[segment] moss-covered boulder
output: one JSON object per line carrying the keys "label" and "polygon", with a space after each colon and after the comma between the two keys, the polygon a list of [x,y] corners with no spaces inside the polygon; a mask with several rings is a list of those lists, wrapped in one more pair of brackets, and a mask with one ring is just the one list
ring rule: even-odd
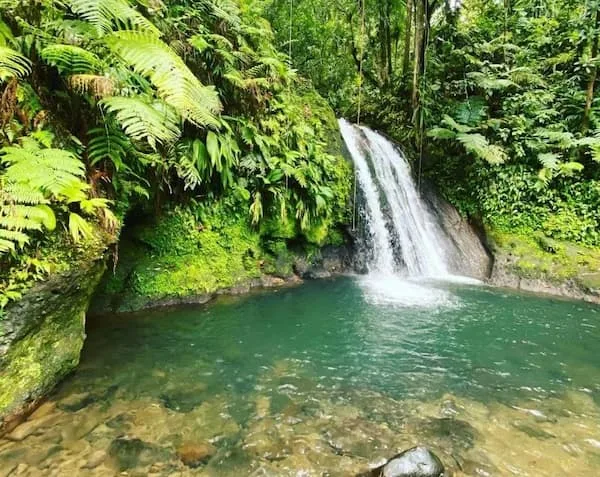
{"label": "moss-covered boulder", "polygon": [[540,233],[527,235],[504,232],[488,228],[487,237],[494,255],[494,263],[490,281],[494,285],[529,291],[585,300],[589,302],[600,303],[600,249],[570,242],[552,239]]}
{"label": "moss-covered boulder", "polygon": [[218,294],[238,294],[247,292],[252,288],[277,286],[298,283],[300,278],[315,278],[346,271],[350,268],[349,252],[340,231],[332,228],[327,235],[318,242],[309,242],[305,235],[291,222],[282,221],[279,226],[273,221],[266,221],[259,227],[252,225],[244,208],[221,201],[203,207],[179,206],[166,211],[159,217],[144,217],[136,224],[131,224],[123,233],[119,248],[119,259],[114,271],[107,274],[92,303],[91,312],[98,314],[106,312],[126,312],[172,305],[205,303]]}
{"label": "moss-covered boulder", "polygon": [[47,279],[39,282],[23,293],[22,297],[5,308],[0,323],[0,432],[6,430],[17,418],[31,409],[64,377],[77,366],[85,336],[85,315],[91,296],[103,273],[105,265],[97,256],[95,260],[73,263],[69,269],[53,275]]}

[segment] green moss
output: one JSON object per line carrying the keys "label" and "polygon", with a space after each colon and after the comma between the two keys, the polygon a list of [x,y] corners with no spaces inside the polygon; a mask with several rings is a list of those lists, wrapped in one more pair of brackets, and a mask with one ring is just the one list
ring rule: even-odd
{"label": "green moss", "polygon": [[273,241],[268,241],[264,243],[264,259],[263,272],[267,274],[273,275],[284,278],[292,275],[294,271],[293,268],[296,256],[289,249],[287,243],[283,240],[275,240]]}
{"label": "green moss", "polygon": [[3,419],[12,414],[20,412],[29,402],[34,401],[47,393],[65,376],[77,366],[85,335],[85,313],[91,296],[104,270],[103,262],[92,262],[85,265],[81,264],[62,274],[42,283],[25,293],[19,301],[7,307],[4,324],[12,331],[6,334],[0,332],[0,347],[8,350],[0,356],[2,371],[0,378],[0,418]]}
{"label": "green moss", "polygon": [[38,282],[48,279],[48,277],[66,272],[84,263],[97,260],[102,256],[108,244],[114,241],[114,237],[107,234],[97,226],[92,229],[92,235],[79,243],[74,243],[65,231],[47,235],[33,247],[29,248],[25,252],[13,257],[6,263],[0,262],[0,316],[0,321],[4,314],[4,308],[10,303],[18,300],[32,287]]}
{"label": "green moss", "polygon": [[188,238],[187,250],[184,254],[179,250],[172,254],[147,255],[134,270],[131,285],[137,294],[152,298],[214,292],[219,289],[236,285],[254,277],[260,276],[260,263],[261,253],[259,236],[250,230],[244,222],[225,226],[219,231],[205,230],[192,233],[185,229],[171,229],[175,242],[180,241],[179,231]]}
{"label": "green moss", "polygon": [[265,258],[259,233],[244,218],[240,217],[221,204],[215,204],[209,209],[177,208],[161,217],[154,223],[136,227],[122,245],[123,255],[120,259],[116,272],[109,277],[102,290],[105,295],[123,295],[124,301],[122,309],[135,308],[140,301],[149,301],[173,297],[212,293],[220,289],[239,285],[261,276]]}
{"label": "green moss", "polygon": [[541,278],[556,282],[561,282],[572,279],[582,284],[586,277],[593,277],[600,268],[600,248],[594,248],[568,242],[551,239],[541,234],[531,234],[527,235],[503,232],[496,230],[488,230],[488,236],[496,254],[510,254],[513,271],[519,276],[526,278]]}

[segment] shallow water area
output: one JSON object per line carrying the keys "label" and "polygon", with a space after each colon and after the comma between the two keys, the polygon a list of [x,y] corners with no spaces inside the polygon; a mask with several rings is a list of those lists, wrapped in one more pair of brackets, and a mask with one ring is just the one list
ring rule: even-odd
{"label": "shallow water area", "polygon": [[0,475],[308,476],[353,476],[417,443],[430,447],[454,475],[593,476],[600,475],[600,308],[583,303],[516,294],[480,286],[456,283],[428,283],[355,277],[305,283],[302,287],[235,298],[224,298],[207,306],[98,317],[89,322],[87,340],[80,367],[31,418],[0,442]]}

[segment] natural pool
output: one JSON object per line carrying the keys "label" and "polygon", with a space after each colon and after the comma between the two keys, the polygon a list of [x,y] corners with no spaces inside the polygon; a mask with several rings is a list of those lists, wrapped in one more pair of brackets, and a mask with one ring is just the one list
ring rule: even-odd
{"label": "natural pool", "polygon": [[33,416],[0,443],[0,475],[279,476],[352,476],[416,444],[428,445],[455,475],[600,476],[600,308],[584,303],[522,295],[485,287],[460,284],[426,285],[348,277],[334,280],[309,282],[299,287],[235,298],[223,298],[208,306],[96,318],[88,324],[88,338],[79,368]]}

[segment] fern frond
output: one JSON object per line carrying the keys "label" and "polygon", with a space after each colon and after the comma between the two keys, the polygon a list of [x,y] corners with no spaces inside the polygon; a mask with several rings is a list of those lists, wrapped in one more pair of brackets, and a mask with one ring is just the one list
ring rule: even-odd
{"label": "fern frond", "polygon": [[13,146],[1,149],[0,163],[8,166],[4,174],[6,182],[11,183],[24,184],[30,187],[50,194],[56,197],[64,196],[66,191],[75,186],[82,190],[88,187],[84,181],[85,169],[83,163],[69,151],[58,149],[50,149],[29,150]]}
{"label": "fern frond", "polygon": [[506,152],[499,146],[490,144],[484,136],[480,134],[472,134],[460,133],[456,135],[457,139],[467,151],[493,165],[497,165],[505,162],[507,158]]}
{"label": "fern frond", "polygon": [[96,72],[101,69],[101,61],[94,53],[74,45],[53,44],[46,47],[40,53],[42,58],[49,64],[56,67],[61,74],[71,75],[80,74],[87,74]]}
{"label": "fern frond", "polygon": [[87,154],[91,164],[95,165],[102,161],[109,160],[113,165],[115,170],[119,171],[127,168],[125,161],[126,156],[133,148],[129,138],[109,122],[105,123],[104,127],[93,128],[88,131],[89,139],[87,149]]}
{"label": "fern frond", "polygon": [[567,149],[577,145],[575,138],[573,134],[569,132],[549,130],[549,129],[540,128],[536,131],[535,135],[540,138],[545,139],[550,142],[556,144],[563,149]]}
{"label": "fern frond", "polygon": [[427,135],[428,137],[432,137],[438,139],[453,139],[456,137],[456,133],[453,131],[449,129],[445,128],[435,127],[427,131]]}
{"label": "fern frond", "polygon": [[156,88],[159,96],[168,104],[172,106],[183,118],[198,126],[219,126],[217,116],[222,107],[217,93],[213,86],[208,87],[203,85],[193,74],[182,59],[167,45],[154,35],[133,31],[122,31],[111,34],[107,41],[111,49],[122,58],[133,68],[135,72],[147,77]]}
{"label": "fern frond", "polygon": [[93,233],[93,230],[90,224],[82,217],[78,213],[71,212],[69,215],[68,229],[72,239],[76,243],[77,243],[84,239],[91,237]]}
{"label": "fern frond", "polygon": [[508,79],[501,78],[480,72],[471,72],[467,73],[467,77],[471,79],[481,88],[487,91],[492,91],[503,90],[508,88],[512,86],[518,86],[514,82]]}
{"label": "fern frond", "polygon": [[460,133],[467,133],[473,130],[474,129],[464,124],[460,124],[453,119],[453,118],[448,115],[444,115],[442,120],[442,124],[444,124],[448,126],[452,129]]}
{"label": "fern frond", "polygon": [[155,25],[129,4],[128,0],[70,0],[69,4],[74,13],[94,26],[100,35],[105,34],[116,28],[135,29],[147,32],[157,36],[161,36],[161,32]]}
{"label": "fern frond", "polygon": [[542,153],[538,155],[538,159],[544,168],[551,170],[555,170],[558,166],[561,158],[559,154],[553,153]]}
{"label": "fern frond", "polygon": [[14,77],[20,78],[28,75],[31,71],[31,62],[24,56],[20,53],[6,46],[0,46],[0,83]]}
{"label": "fern frond", "polygon": [[152,148],[156,150],[156,143],[172,143],[182,134],[179,128],[177,114],[167,105],[159,103],[150,104],[137,97],[116,97],[103,99],[100,104],[106,111],[114,114],[126,134],[134,140],[147,141]]}

